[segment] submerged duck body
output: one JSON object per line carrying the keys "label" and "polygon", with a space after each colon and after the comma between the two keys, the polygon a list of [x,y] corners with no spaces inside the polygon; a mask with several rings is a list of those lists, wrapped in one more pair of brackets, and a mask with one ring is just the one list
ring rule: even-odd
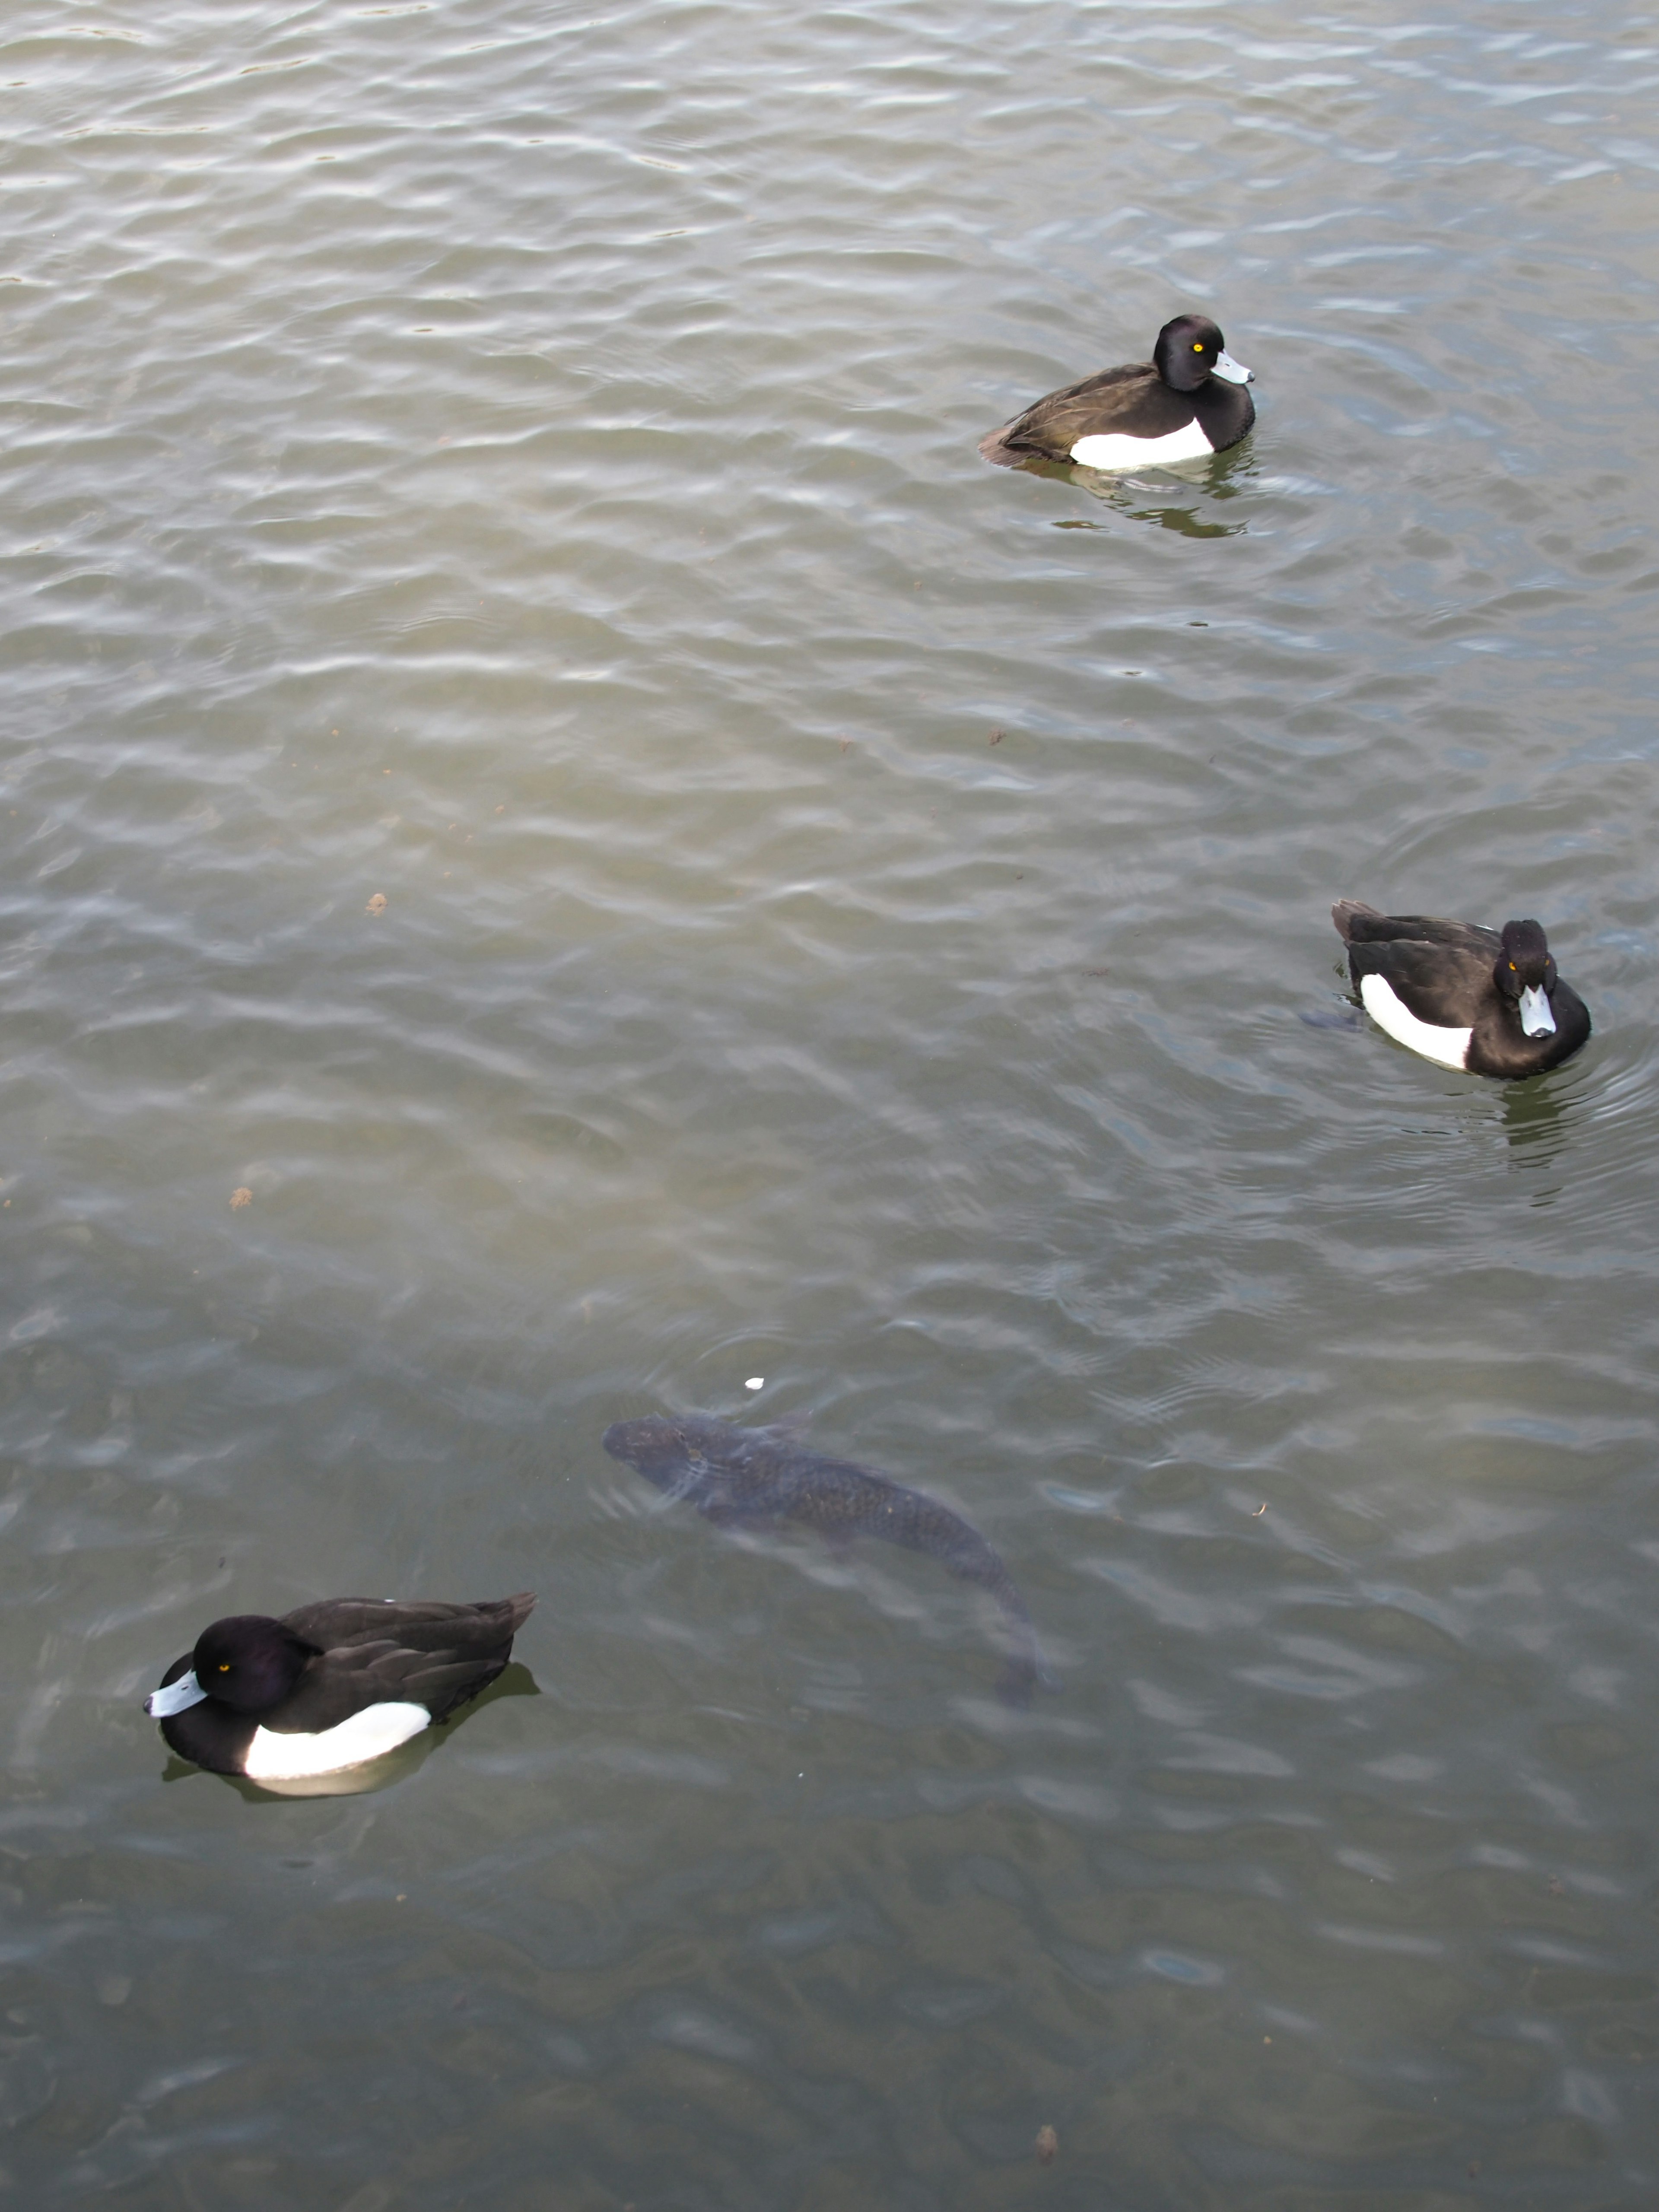
{"label": "submerged duck body", "polygon": [[1183,314],[1166,324],[1158,334],[1152,361],[1110,368],[1049,394],[981,442],[982,457],[1006,466],[1031,455],[1110,471],[1210,457],[1238,443],[1255,424],[1255,410],[1248,387],[1253,373],[1228,356],[1220,329],[1206,317]]}
{"label": "submerged duck body", "polygon": [[192,1651],[174,1661],[145,1706],[176,1755],[212,1771],[280,1782],[334,1773],[380,1756],[450,1714],[494,1681],[508,1662],[514,1637],[536,1601],[527,1594],[477,1604],[343,1598],[301,1607],[280,1619],[258,1615],[227,1616],[204,1631]]}
{"label": "submerged duck body", "polygon": [[1591,1033],[1589,1012],[1571,987],[1560,979],[1542,928],[1534,920],[1510,921],[1499,932],[1481,925],[1419,915],[1388,916],[1360,901],[1342,900],[1332,908],[1332,920],[1348,951],[1351,978],[1369,1013],[1390,1036],[1442,1066],[1498,1078],[1528,1077],[1556,1066],[1579,1049]]}

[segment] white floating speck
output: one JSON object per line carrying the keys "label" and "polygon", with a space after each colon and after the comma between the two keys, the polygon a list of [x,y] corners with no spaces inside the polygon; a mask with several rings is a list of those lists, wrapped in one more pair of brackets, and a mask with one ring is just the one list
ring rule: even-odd
{"label": "white floating speck", "polygon": [[765,1377],[762,1376],[754,1376],[747,1379],[744,1387],[751,1392],[759,1390],[764,1387]]}

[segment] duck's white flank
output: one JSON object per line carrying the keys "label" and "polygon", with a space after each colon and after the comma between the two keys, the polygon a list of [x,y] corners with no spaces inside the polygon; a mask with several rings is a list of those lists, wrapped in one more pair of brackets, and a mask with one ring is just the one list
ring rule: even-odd
{"label": "duck's white flank", "polygon": [[393,1701],[374,1705],[330,1729],[314,1734],[276,1733],[260,1726],[254,1734],[243,1771],[252,1780],[298,1779],[332,1772],[371,1760],[404,1743],[428,1725],[431,1717],[426,1707],[412,1702]]}
{"label": "duck's white flank", "polygon": [[1077,462],[1101,470],[1114,470],[1211,457],[1214,449],[1196,419],[1178,430],[1159,438],[1144,439],[1117,433],[1087,435],[1076,441],[1071,449],[1071,458]]}
{"label": "duck's white flank", "polygon": [[1359,988],[1363,1003],[1377,1024],[1397,1041],[1436,1063],[1462,1072],[1472,1034],[1472,1027],[1451,1028],[1425,1024],[1410,1012],[1384,978],[1373,973],[1362,976]]}

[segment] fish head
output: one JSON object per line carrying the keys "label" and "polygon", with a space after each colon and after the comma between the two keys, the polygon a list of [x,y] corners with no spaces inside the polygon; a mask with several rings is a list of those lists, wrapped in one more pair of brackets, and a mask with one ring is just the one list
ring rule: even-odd
{"label": "fish head", "polygon": [[684,1480],[691,1455],[689,1442],[674,1423],[659,1415],[615,1422],[604,1433],[601,1441],[607,1454],[624,1462],[659,1487],[667,1489]]}

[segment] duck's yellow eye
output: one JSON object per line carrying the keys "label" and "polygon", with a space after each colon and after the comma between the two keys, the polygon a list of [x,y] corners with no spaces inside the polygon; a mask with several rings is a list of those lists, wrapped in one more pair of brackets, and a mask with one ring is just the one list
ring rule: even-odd
{"label": "duck's yellow eye", "polygon": [[1201,343],[1195,343],[1193,349],[1194,352],[1200,353],[1205,349]]}
{"label": "duck's yellow eye", "polygon": [[1510,972],[1516,972],[1516,963],[1511,961],[1509,964]]}
{"label": "duck's yellow eye", "polygon": [[221,1662],[218,1671],[224,1672],[230,1670],[230,1662]]}

